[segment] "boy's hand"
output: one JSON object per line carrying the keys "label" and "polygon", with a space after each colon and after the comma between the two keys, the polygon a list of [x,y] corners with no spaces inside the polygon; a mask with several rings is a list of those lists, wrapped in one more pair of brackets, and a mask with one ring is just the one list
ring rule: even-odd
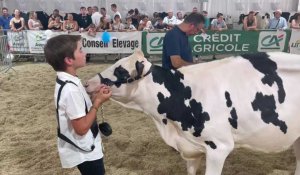
{"label": "boy's hand", "polygon": [[100,86],[97,91],[96,90],[92,96],[93,105],[97,108],[99,108],[100,105],[106,101],[111,97],[112,93],[109,87],[105,85],[100,85]]}

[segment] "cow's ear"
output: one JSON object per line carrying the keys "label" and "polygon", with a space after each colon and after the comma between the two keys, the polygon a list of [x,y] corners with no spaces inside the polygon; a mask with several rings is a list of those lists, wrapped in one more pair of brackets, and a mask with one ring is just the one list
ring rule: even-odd
{"label": "cow's ear", "polygon": [[145,62],[141,61],[142,62],[136,61],[135,66],[137,71],[137,75],[140,76],[142,75],[144,67],[144,64],[143,63]]}

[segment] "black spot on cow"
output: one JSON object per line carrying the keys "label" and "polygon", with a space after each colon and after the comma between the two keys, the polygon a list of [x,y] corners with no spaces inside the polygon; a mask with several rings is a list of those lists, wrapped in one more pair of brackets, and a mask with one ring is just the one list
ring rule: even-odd
{"label": "black spot on cow", "polygon": [[213,141],[205,141],[205,143],[213,149],[216,149],[217,147]]}
{"label": "black spot on cow", "polygon": [[233,107],[232,106],[232,101],[230,95],[231,94],[227,91],[225,91],[225,95],[227,107],[230,107],[228,108],[232,107],[231,112],[230,111],[231,119],[229,116],[228,120],[230,124],[233,128],[237,129],[238,125],[237,121],[238,117],[236,111],[237,110]]}
{"label": "black spot on cow", "polygon": [[203,110],[201,103],[196,101],[196,100],[191,98],[192,94],[191,88],[188,86],[186,86],[180,81],[184,79],[184,75],[180,72],[176,70],[172,72],[172,71],[162,68],[158,66],[153,66],[152,71],[153,80],[154,82],[164,86],[169,91],[170,95],[169,97],[165,97],[160,91],[157,95],[158,99],[160,103],[157,109],[158,113],[162,114],[166,114],[167,119],[180,122],[183,131],[187,131],[190,128],[194,127],[194,131],[193,136],[197,137],[201,136],[201,133],[204,128],[204,122],[210,120],[209,114]]}
{"label": "black spot on cow", "polygon": [[167,124],[167,119],[163,119],[162,121],[166,126]]}
{"label": "black spot on cow", "polygon": [[230,111],[231,117],[232,118],[228,118],[229,122],[233,128],[237,129],[238,126],[237,121],[238,118],[235,108],[232,108],[231,113]]}
{"label": "black spot on cow", "polygon": [[252,103],[252,106],[255,111],[259,110],[260,112],[261,110],[261,117],[264,122],[268,124],[271,123],[276,126],[279,126],[280,130],[284,133],[286,134],[287,130],[287,126],[285,122],[278,119],[278,113],[276,113],[276,105],[275,100],[273,95],[264,95],[261,93],[257,93],[255,99]]}
{"label": "black spot on cow", "polygon": [[227,107],[231,107],[232,105],[232,103],[229,92],[226,91],[225,94],[226,101]]}
{"label": "black spot on cow", "polygon": [[130,75],[128,71],[121,66],[117,67],[114,71],[114,75],[118,78],[117,79],[115,83],[116,87],[120,87],[122,83],[120,82],[123,82],[130,78]]}
{"label": "black spot on cow", "polygon": [[260,72],[264,74],[264,78],[263,76],[262,81],[264,84],[269,84],[267,85],[272,86],[274,82],[277,84],[278,88],[278,101],[281,103],[283,103],[285,99],[286,94],[284,89],[282,80],[279,76],[276,71],[277,70],[277,66],[276,62],[272,61],[266,53],[257,53],[253,54],[244,54],[241,56],[250,61],[254,68],[258,70]]}

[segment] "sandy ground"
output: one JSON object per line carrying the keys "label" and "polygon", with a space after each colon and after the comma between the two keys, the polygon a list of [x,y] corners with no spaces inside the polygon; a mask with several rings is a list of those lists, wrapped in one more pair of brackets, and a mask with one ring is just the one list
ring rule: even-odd
{"label": "sandy ground", "polygon": [[[0,175],[71,175],[80,174],[76,168],[65,170],[61,168],[56,145],[56,119],[53,98],[54,85],[56,76],[51,67],[44,63],[19,63],[14,66],[15,72],[11,70],[7,73],[0,73]],[[186,174],[186,164],[179,154],[163,142],[151,119],[143,113],[124,108],[113,102],[109,102],[104,105],[105,117],[111,125],[113,129],[113,134],[107,138],[103,138],[105,150],[105,164],[108,175],[182,175]],[[291,149],[285,152],[274,154],[266,154],[245,149],[237,149],[230,154],[224,166],[223,173],[225,175],[287,175],[292,173],[295,168],[295,160]],[[79,70],[78,74],[81,79],[85,80],[104,70],[110,64],[102,64],[98,62],[94,62]],[[203,175],[205,171],[205,156],[203,155],[203,161],[199,170],[198,175]],[[100,113],[97,118],[100,120]]]}

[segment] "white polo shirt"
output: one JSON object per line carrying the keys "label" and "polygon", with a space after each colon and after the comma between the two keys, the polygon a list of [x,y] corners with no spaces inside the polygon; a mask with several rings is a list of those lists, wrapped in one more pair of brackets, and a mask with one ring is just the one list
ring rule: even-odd
{"label": "white polo shirt", "polygon": [[92,23],[95,24],[96,27],[99,26],[100,22],[100,18],[103,16],[98,12],[94,12],[96,13],[93,13],[91,17],[92,19]]}
{"label": "white polo shirt", "polygon": [[[68,80],[74,82],[77,86],[71,83],[68,83],[63,87],[59,103],[59,112],[60,132],[68,138],[78,146],[86,150],[91,150],[91,147],[94,143],[95,149],[91,152],[85,152],[78,149],[72,145],[59,138],[58,139],[58,149],[59,155],[61,162],[63,168],[69,168],[74,167],[86,161],[91,161],[103,158],[103,155],[101,143],[100,130],[95,140],[92,133],[90,129],[84,136],[77,135],[74,129],[71,124],[71,120],[77,119],[86,115],[85,108],[85,100],[87,105],[88,111],[91,107],[92,103],[81,82],[79,78],[69,74],[65,72],[57,72],[57,75],[60,80],[64,81]],[[55,106],[57,103],[57,97],[60,86],[58,83],[56,83],[54,96],[55,98]]]}

